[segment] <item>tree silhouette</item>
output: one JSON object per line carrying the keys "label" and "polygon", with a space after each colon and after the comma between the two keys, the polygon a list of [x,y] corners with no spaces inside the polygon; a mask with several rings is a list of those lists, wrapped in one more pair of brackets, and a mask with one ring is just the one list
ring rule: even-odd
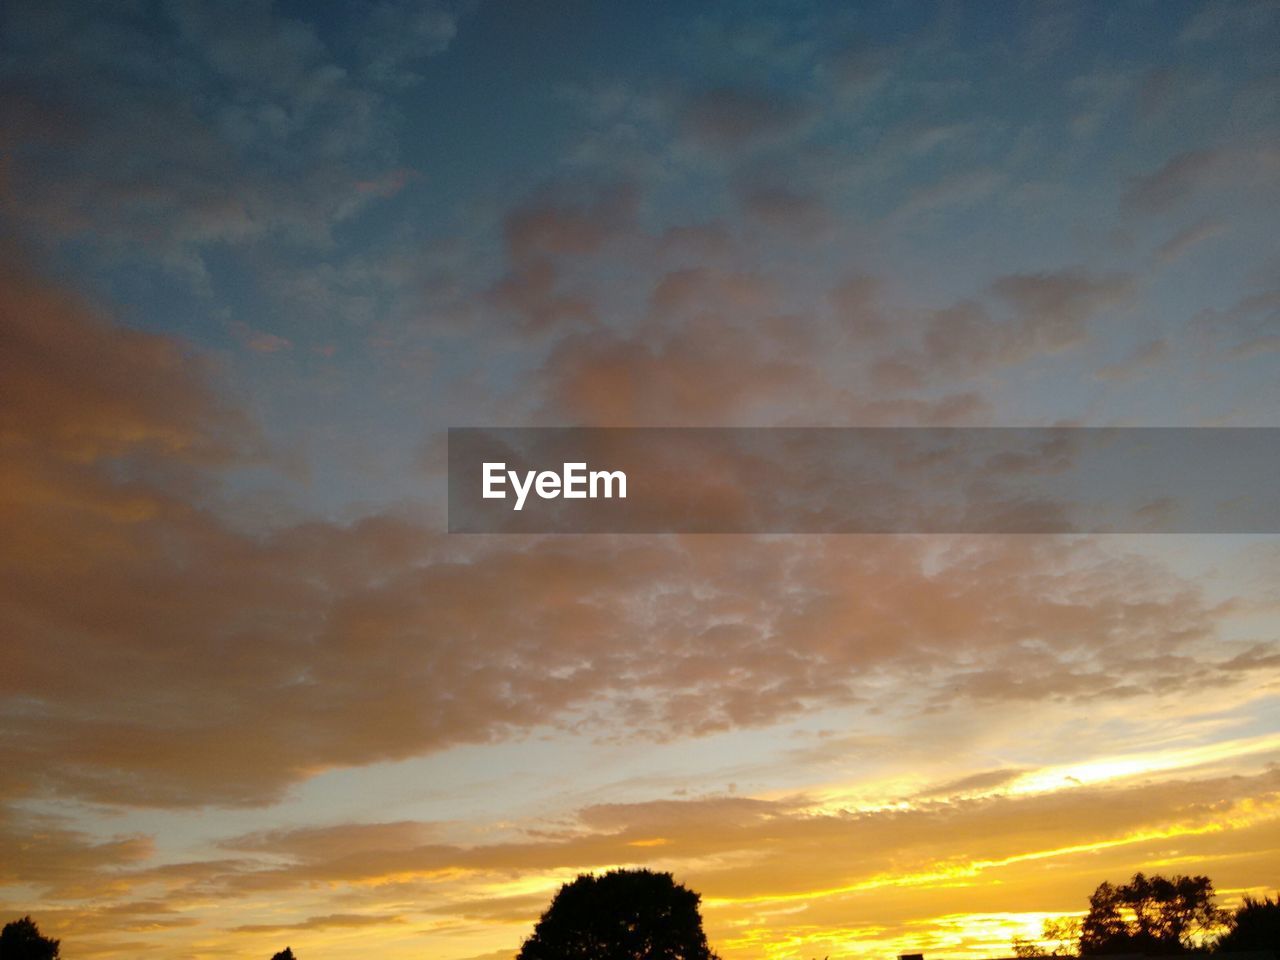
{"label": "tree silhouette", "polygon": [[[1139,954],[1153,956],[1180,954],[1206,947],[1209,936],[1228,922],[1229,914],[1213,905],[1213,883],[1205,876],[1146,876],[1137,872],[1127,884],[1101,883],[1089,898],[1089,911],[1082,917],[1046,921],[1040,943],[1014,938],[1014,953],[1021,958]],[[1252,915],[1243,921],[1249,930],[1255,922],[1260,928],[1266,923],[1263,910],[1255,920]],[[1056,943],[1052,951],[1043,945],[1046,940]]]}
{"label": "tree silhouette", "polygon": [[1090,898],[1090,907],[1081,924],[1079,947],[1081,956],[1122,953],[1161,955],[1184,953],[1195,947],[1197,940],[1222,925],[1226,913],[1213,906],[1213,883],[1205,876],[1148,877],[1137,872],[1128,883],[1117,886],[1106,882],[1099,885]]}
{"label": "tree silhouette", "polygon": [[1258,900],[1246,895],[1242,904],[1227,921],[1227,930],[1217,941],[1216,949],[1220,952],[1269,951],[1280,957],[1280,897],[1273,901],[1269,898]]}
{"label": "tree silhouette", "polygon": [[274,954],[271,960],[296,960],[296,959],[290,947],[286,946],[285,949]]}
{"label": "tree silhouette", "polygon": [[[1013,938],[1013,947],[1015,956],[1024,960],[1035,958],[1076,956],[1080,937],[1080,918],[1073,917],[1056,920],[1045,920],[1042,928],[1041,943],[1030,941],[1017,937]],[[1044,942],[1052,943],[1052,947],[1045,946]]]}
{"label": "tree silhouette", "polygon": [[0,960],[58,960],[60,940],[45,937],[41,935],[36,924],[28,915],[18,920],[6,924],[0,934]]}
{"label": "tree silhouette", "polygon": [[562,886],[520,950],[517,960],[719,960],[709,947],[702,926],[698,894],[675,882],[670,873],[657,873],[647,870],[614,870],[599,877],[587,873]]}

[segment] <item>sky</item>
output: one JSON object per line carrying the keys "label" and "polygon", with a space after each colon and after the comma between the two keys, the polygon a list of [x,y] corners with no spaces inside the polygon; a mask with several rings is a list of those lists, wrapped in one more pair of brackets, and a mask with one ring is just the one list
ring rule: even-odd
{"label": "sky", "polygon": [[951,3],[222,2],[9,0],[0,13],[0,918],[30,914],[76,958],[264,958],[289,944],[300,958],[511,958],[559,886],[582,872],[645,865],[698,890],[709,941],[725,960],[1002,957],[1049,918],[1082,912],[1095,885],[1138,871],[1210,875],[1224,904],[1275,891],[1280,852],[1280,539],[1272,535],[944,536],[448,535],[444,443],[449,426],[1280,426],[1280,3]]}

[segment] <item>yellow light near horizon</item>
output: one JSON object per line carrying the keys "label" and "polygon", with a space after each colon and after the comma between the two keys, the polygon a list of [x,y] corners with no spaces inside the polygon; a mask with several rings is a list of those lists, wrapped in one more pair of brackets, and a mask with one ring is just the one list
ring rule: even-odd
{"label": "yellow light near horizon", "polygon": [[766,924],[755,924],[734,937],[723,938],[718,942],[723,953],[758,952],[769,960],[828,955],[886,958],[902,952],[937,952],[941,950],[956,960],[972,957],[989,957],[1010,953],[1009,945],[1015,937],[1038,938],[1044,921],[1070,915],[1038,912],[1001,914],[982,913],[945,915],[915,922],[911,925],[920,928],[920,935],[899,933],[890,936],[883,926],[829,927],[810,933],[777,930]]}
{"label": "yellow light near horizon", "polygon": [[751,903],[771,903],[794,902],[867,891],[881,888],[931,885],[975,877],[988,870],[1014,864],[1111,849],[1123,846],[1220,832],[1274,817],[1280,810],[1280,802],[1264,805],[1251,800],[1235,805],[1243,811],[1209,823],[1180,825],[1164,829],[1133,832],[1116,838],[1069,845],[992,859],[975,859],[963,864],[905,874],[884,874],[851,884],[795,893],[762,894],[745,897],[706,897],[703,902],[710,908]]}
{"label": "yellow light near horizon", "polygon": [[1280,733],[1184,748],[1164,750],[1135,754],[1124,754],[1082,763],[1045,768],[1019,778],[1009,785],[1008,792],[1016,794],[1034,793],[1122,779],[1140,775],[1175,771],[1272,751],[1280,750]]}
{"label": "yellow light near horizon", "polygon": [[[1022,775],[1001,786],[986,791],[987,795],[1030,795],[1178,771],[1280,751],[1280,732],[1190,747],[1108,756],[1080,762],[1041,768]],[[917,808],[919,802],[906,798],[923,787],[918,781],[896,776],[871,783],[831,784],[808,791],[810,802],[802,807],[806,812],[817,815],[851,812],[867,813]]]}

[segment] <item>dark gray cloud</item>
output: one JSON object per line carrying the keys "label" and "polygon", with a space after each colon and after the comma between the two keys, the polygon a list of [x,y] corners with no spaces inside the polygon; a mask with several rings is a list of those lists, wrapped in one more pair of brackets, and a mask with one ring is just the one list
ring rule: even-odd
{"label": "dark gray cloud", "polygon": [[681,110],[681,123],[686,134],[699,143],[716,149],[729,151],[751,146],[785,136],[797,130],[811,114],[802,102],[786,95],[733,87],[721,87],[690,95]]}
{"label": "dark gray cloud", "polygon": [[370,75],[397,83],[415,58],[430,56],[446,47],[456,16],[430,4],[382,3],[356,24],[355,35],[377,46],[364,74],[339,60],[312,23],[285,16],[266,0],[243,0],[218,6],[174,0],[149,19],[131,8],[19,3],[9,12],[2,94],[17,116],[23,141],[7,166],[8,211],[26,230],[45,240],[89,239],[105,256],[149,259],[179,271],[198,284],[208,283],[204,249],[211,244],[251,244],[266,237],[313,249],[330,243],[332,229],[385,195],[389,180],[402,176],[394,127],[397,114]]}

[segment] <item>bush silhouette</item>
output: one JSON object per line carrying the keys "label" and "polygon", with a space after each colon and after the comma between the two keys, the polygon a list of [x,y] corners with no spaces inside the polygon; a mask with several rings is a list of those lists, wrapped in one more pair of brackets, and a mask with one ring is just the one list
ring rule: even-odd
{"label": "bush silhouette", "polygon": [[18,920],[6,924],[0,934],[0,960],[58,960],[60,940],[45,937],[41,935],[36,924],[28,915]]}
{"label": "bush silhouette", "polygon": [[271,960],[297,960],[290,947],[286,946],[285,949],[274,954]]}
{"label": "bush silhouette", "polygon": [[639,870],[615,870],[600,876],[585,874],[562,886],[518,954],[518,960],[719,960],[709,948],[702,926],[698,894],[675,882],[670,874]]}
{"label": "bush silhouette", "polygon": [[1217,942],[1217,951],[1224,952],[1270,951],[1280,957],[1280,898],[1273,900],[1266,898],[1259,900],[1246,896],[1242,904],[1227,922],[1228,929]]}

